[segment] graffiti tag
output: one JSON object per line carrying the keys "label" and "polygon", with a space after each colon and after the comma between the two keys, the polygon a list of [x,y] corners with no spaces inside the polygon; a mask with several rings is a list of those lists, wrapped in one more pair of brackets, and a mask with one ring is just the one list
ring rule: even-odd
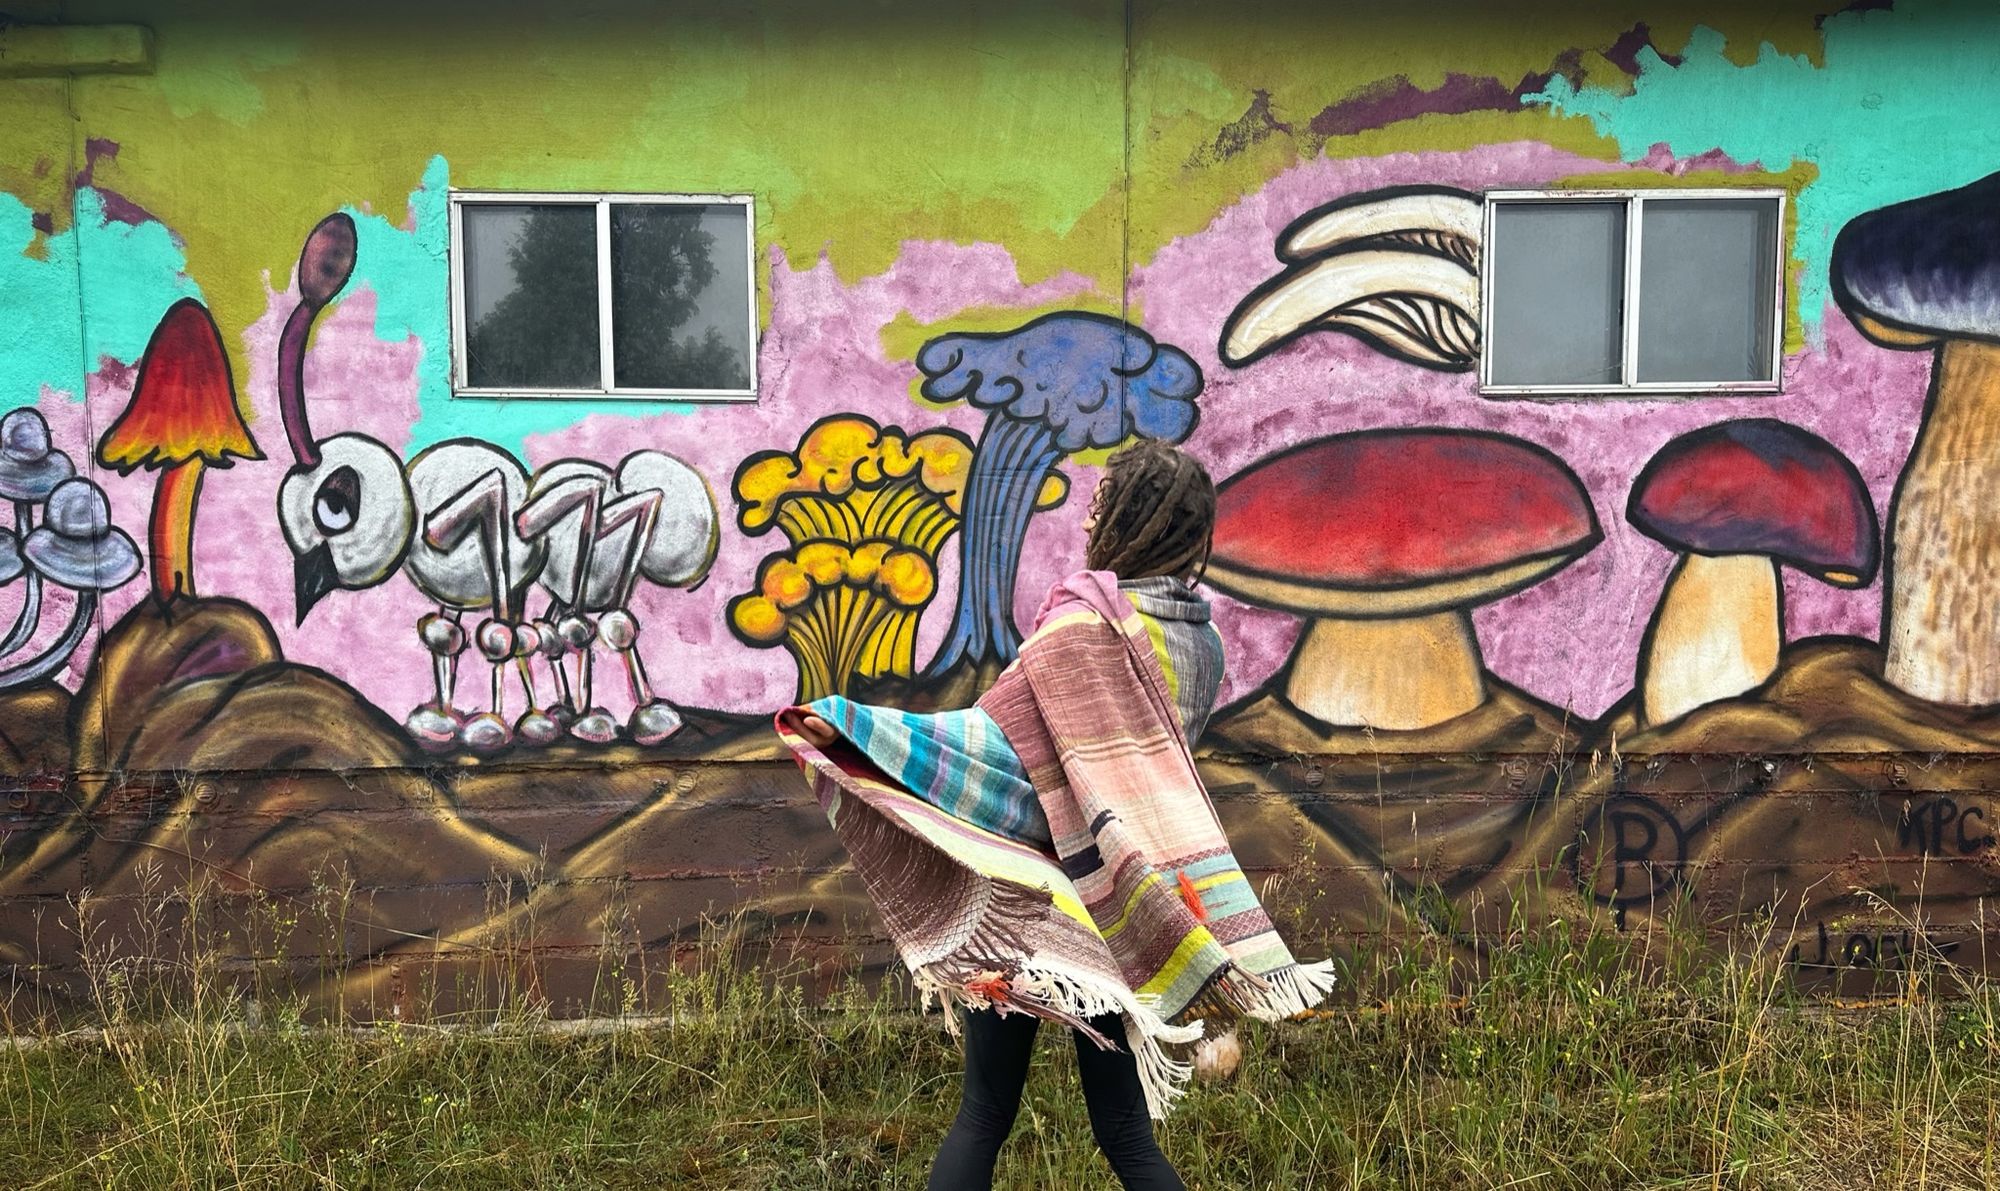
{"label": "graffiti tag", "polygon": [[1898,846],[1905,848],[1913,847],[1922,855],[1941,855],[1953,850],[1962,855],[1973,855],[1996,844],[1996,836],[1984,826],[1988,821],[1984,809],[1976,805],[1961,805],[1952,798],[1940,796],[1921,803],[1907,806],[1898,826]]}
{"label": "graffiti tag", "polygon": [[1606,802],[1593,823],[1585,823],[1569,853],[1570,869],[1578,889],[1599,903],[1617,910],[1653,902],[1675,888],[1686,853],[1686,833],[1666,807],[1644,796],[1620,795]]}

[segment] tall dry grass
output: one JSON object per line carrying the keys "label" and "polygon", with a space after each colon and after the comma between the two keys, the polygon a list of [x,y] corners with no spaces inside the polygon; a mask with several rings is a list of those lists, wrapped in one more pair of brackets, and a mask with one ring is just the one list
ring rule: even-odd
{"label": "tall dry grass", "polygon": [[[287,985],[298,970],[283,950],[312,913],[337,924],[350,891],[330,887],[317,907],[281,900],[223,920],[205,891],[153,891],[174,927],[109,936],[99,907],[82,898],[75,916],[87,979],[82,1020],[39,1035],[17,1003],[0,1016],[14,1043],[0,1047],[0,1184],[14,1188],[300,1187],[304,1188],[917,1187],[956,1106],[957,1054],[936,1022],[917,1015],[896,983],[870,993],[854,982],[823,1003],[808,1004],[792,974],[763,969],[721,929],[692,965],[645,972],[643,953],[605,961],[614,1020],[579,1027],[552,1021],[533,992],[531,923],[478,980],[493,1000],[476,1016],[393,1021],[363,1030],[322,1025]],[[1633,940],[1596,923],[1570,923],[1472,941],[1484,960],[1469,980],[1464,947],[1393,939],[1347,953],[1348,985],[1378,994],[1306,1021],[1245,1028],[1246,1064],[1234,1083],[1195,1088],[1162,1136],[1191,1187],[1759,1188],[1982,1187],[2000,1185],[1995,1136],[2000,1093],[2000,988],[1922,954],[1895,980],[1895,1005],[1851,1011],[1800,994],[1765,937],[1649,939],[1644,963]],[[1066,1043],[1049,1030],[1003,1169],[1004,1187],[1098,1187],[1110,1180],[1091,1140]],[[230,932],[266,932],[250,946]]]}

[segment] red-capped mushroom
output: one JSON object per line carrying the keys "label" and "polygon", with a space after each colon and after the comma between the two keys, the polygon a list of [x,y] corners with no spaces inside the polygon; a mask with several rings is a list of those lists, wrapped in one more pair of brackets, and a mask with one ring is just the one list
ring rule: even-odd
{"label": "red-capped mushroom", "polygon": [[194,593],[192,539],[197,500],[206,468],[228,468],[234,459],[262,459],[238,408],[230,367],[219,330],[206,306],[194,298],[174,302],[158,323],[141,359],[137,381],[126,408],[101,437],[97,451],[98,462],[124,475],[140,468],[160,470],[147,534],[154,594],[163,603]]}
{"label": "red-capped mushroom", "polygon": [[1667,443],[1643,469],[1633,487],[1626,517],[1640,532],[1682,554],[1665,587],[1643,642],[1638,674],[1640,723],[1663,724],[1709,703],[1741,694],[1765,682],[1775,670],[1782,643],[1782,592],[1777,567],[1786,564],[1838,587],[1860,587],[1871,581],[1879,563],[1878,522],[1864,482],[1852,463],[1824,439],[1774,419],[1741,419],[1704,427]]}
{"label": "red-capped mushroom", "polygon": [[1469,430],[1426,428],[1354,432],[1312,442],[1256,463],[1219,487],[1214,553],[1207,572],[1208,583],[1239,599],[1311,618],[1284,675],[1284,697],[1298,710],[1326,724],[1394,729],[1428,728],[1474,709],[1487,699],[1485,674],[1468,609],[1533,584],[1591,550],[1602,533],[1582,484],[1565,464],[1544,449],[1505,435]]}

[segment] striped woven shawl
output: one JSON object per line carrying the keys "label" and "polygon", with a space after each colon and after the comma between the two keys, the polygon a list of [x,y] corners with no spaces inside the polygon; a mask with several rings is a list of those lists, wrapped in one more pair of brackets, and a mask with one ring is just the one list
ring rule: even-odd
{"label": "striped woven shawl", "polygon": [[[1139,1065],[1151,1113],[1162,1118],[1183,1090],[1191,1069],[1163,1048],[1199,1038],[1202,1023],[1175,1025],[1195,1011],[1233,1010],[1271,1021],[1317,1005],[1334,982],[1330,963],[1297,964],[1275,930],[1236,863],[1197,772],[1145,625],[1108,574],[1083,572],[1057,585],[1019,657],[980,702],[1029,776],[1053,839],[1053,852],[968,822],[911,792],[936,779],[907,763],[883,767],[849,736],[821,752],[796,732],[797,707],[779,715],[779,732],[801,762],[921,991],[946,1006],[946,1022],[956,1029],[956,1006],[1026,1012],[1073,1025],[1108,1047],[1086,1019],[1116,1011]],[[942,760],[977,755],[992,742],[947,742],[924,756]],[[828,721],[850,733],[852,721],[836,713]]]}

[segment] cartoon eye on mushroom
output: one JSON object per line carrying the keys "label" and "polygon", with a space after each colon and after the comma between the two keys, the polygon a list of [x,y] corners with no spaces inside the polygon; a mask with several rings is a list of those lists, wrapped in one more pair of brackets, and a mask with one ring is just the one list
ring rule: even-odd
{"label": "cartoon eye on mushroom", "polygon": [[1325,438],[1268,457],[1227,480],[1218,488],[1215,542],[1206,582],[1239,600],[1309,618],[1282,678],[1284,699],[1306,716],[1329,725],[1405,730],[1431,727],[1473,710],[1487,699],[1486,677],[1469,609],[1537,583],[1587,553],[1601,540],[1601,529],[1582,483],[1561,460],[1538,446],[1498,433],[1437,428],[1359,431]]}
{"label": "cartoon eye on mushroom", "polygon": [[1646,465],[1633,486],[1626,517],[1640,532],[1680,553],[1642,643],[1638,678],[1640,723],[1646,727],[1668,722],[1714,701],[1735,697],[1765,682],[1775,671],[1782,645],[1783,603],[1778,566],[1788,565],[1836,587],[1861,587],[1872,581],[1879,561],[1877,519],[1864,483],[1854,464],[1822,438],[1776,419],[1740,419],[1706,427],[1669,441]]}
{"label": "cartoon eye on mushroom", "polygon": [[1439,371],[1467,371],[1476,366],[1481,351],[1479,262],[1483,233],[1483,205],[1478,195],[1444,186],[1409,186],[1366,192],[1330,202],[1296,219],[1279,235],[1275,253],[1286,269],[1242,299],[1225,324],[1218,349],[1223,362],[1243,368],[1309,332],[1323,329],[1353,335],[1394,357]]}
{"label": "cartoon eye on mushroom", "polygon": [[[0,497],[12,503],[14,522],[13,532],[0,531],[0,586],[23,575],[23,598],[14,623],[0,640],[0,659],[27,645],[39,627],[42,605],[42,578],[38,571],[19,565],[19,546],[34,527],[35,508],[47,499],[57,485],[75,474],[73,465],[67,454],[53,448],[47,423],[37,410],[24,407],[9,412],[0,421]],[[13,555],[11,564],[7,556],[10,549]]]}
{"label": "cartoon eye on mushroom", "polygon": [[154,596],[163,604],[195,594],[192,545],[196,506],[205,470],[229,467],[234,459],[263,459],[239,413],[230,367],[220,334],[208,309],[190,297],[173,304],[158,322],[142,357],[134,391],[124,411],[99,439],[98,462],[124,476],[140,468],[159,471],[148,529]]}
{"label": "cartoon eye on mushroom", "polygon": [[2000,377],[2000,260],[1991,249],[2000,241],[2000,173],[1958,188],[1858,215],[1839,231],[1831,258],[1832,289],[1837,303],[1864,335],[1883,347],[1934,351],[1932,374],[1923,422],[1890,502],[1883,620],[1884,679],[1909,694],[1939,703],[1976,707],[2000,702],[2000,619],[1992,611],[2000,592]]}
{"label": "cartoon eye on mushroom", "polygon": [[108,503],[102,490],[86,478],[70,478],[57,485],[48,496],[44,522],[26,535],[19,552],[25,565],[49,581],[79,593],[68,622],[56,640],[37,656],[0,671],[0,690],[30,685],[54,675],[83,641],[95,619],[98,596],[131,580],[141,569],[138,548],[129,536],[111,524]]}

